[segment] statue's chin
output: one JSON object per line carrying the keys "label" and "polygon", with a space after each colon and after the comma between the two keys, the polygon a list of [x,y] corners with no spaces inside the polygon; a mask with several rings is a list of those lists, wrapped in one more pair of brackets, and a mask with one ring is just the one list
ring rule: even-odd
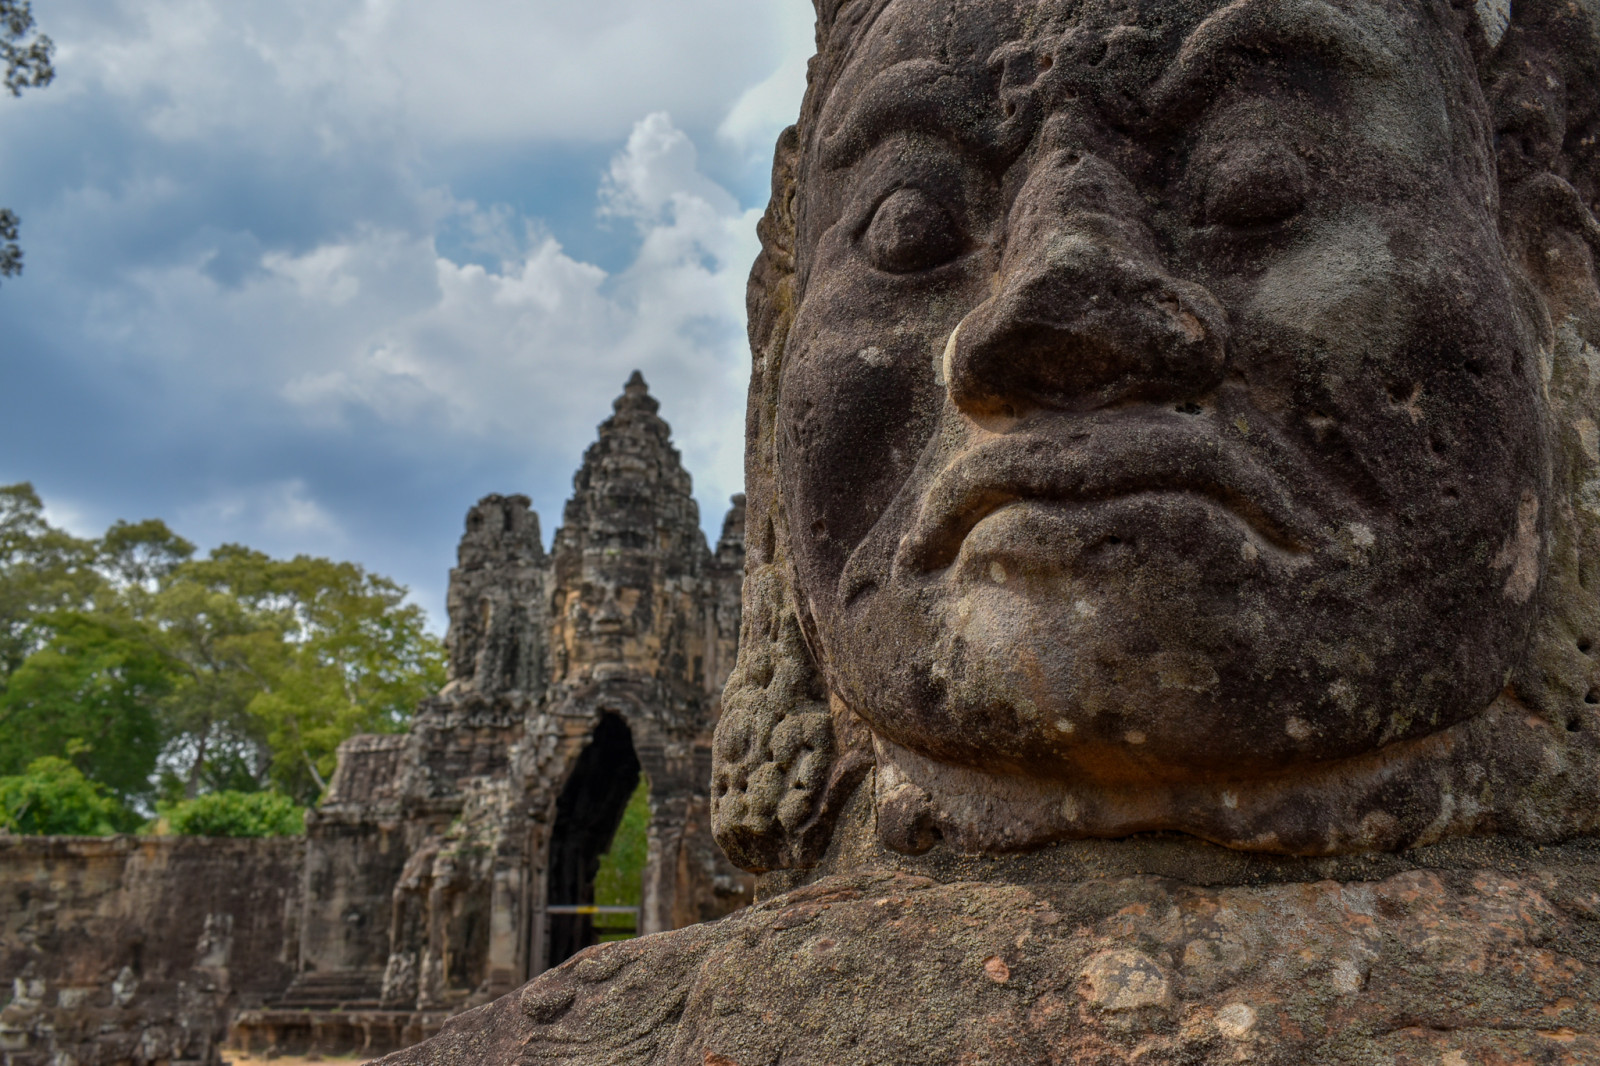
{"label": "statue's chin", "polygon": [[1482,767],[1502,749],[1531,755],[1548,747],[1548,726],[1514,699],[1502,696],[1484,711],[1444,730],[1354,757],[1310,765],[1297,772],[1266,777],[1216,774],[1207,781],[1118,783],[996,772],[929,757],[875,734],[874,823],[880,844],[894,851],[915,855],[938,844],[966,854],[1030,851],[1060,840],[1119,837],[1162,831],[1182,833],[1231,848],[1291,855],[1320,856],[1409,847],[1477,828],[1481,818]]}
{"label": "statue's chin", "polygon": [[1482,708],[1496,687],[1479,692],[1451,690],[1449,702],[1412,707],[1413,732],[1384,735],[1393,715],[1362,713],[1381,709],[1382,694],[1348,683],[1327,699],[1327,685],[1290,669],[1268,690],[1255,681],[1296,650],[1232,622],[1271,615],[1263,606],[1219,618],[1201,619],[1196,606],[1168,598],[1165,616],[1090,579],[1044,593],[1016,579],[956,587],[923,617],[941,616],[898,657],[896,644],[871,638],[894,628],[884,621],[887,603],[872,612],[853,654],[834,654],[840,693],[882,735],[928,757],[991,772],[1118,786],[1192,783],[1239,775],[1272,776],[1331,759],[1351,757],[1446,723],[1442,709]]}

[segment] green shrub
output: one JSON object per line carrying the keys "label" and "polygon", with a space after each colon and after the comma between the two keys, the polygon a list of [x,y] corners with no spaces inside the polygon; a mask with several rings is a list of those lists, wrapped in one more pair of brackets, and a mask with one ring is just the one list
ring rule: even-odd
{"label": "green shrub", "polygon": [[[648,853],[648,828],[650,817],[647,780],[641,772],[639,782],[606,853],[602,856],[595,882],[594,902],[599,905],[622,906],[639,906],[642,898],[642,876]],[[595,916],[594,922],[602,941],[625,939],[631,936],[632,920],[620,915]]]}
{"label": "green shrub", "polygon": [[299,835],[304,832],[305,810],[288,797],[274,792],[219,791],[163,807],[160,812],[166,831],[174,835],[217,837],[258,837]]}
{"label": "green shrub", "polygon": [[0,777],[0,827],[9,832],[28,835],[67,835],[104,836],[131,829],[136,820],[133,814],[100,786],[87,778],[71,763],[63,758],[48,756],[32,760],[23,774]]}

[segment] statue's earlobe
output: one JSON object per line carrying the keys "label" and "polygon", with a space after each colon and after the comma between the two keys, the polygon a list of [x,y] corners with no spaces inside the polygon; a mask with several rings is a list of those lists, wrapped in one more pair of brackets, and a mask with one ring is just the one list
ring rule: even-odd
{"label": "statue's earlobe", "polygon": [[871,747],[861,738],[840,735],[823,680],[804,644],[791,595],[779,566],[769,564],[752,569],[746,576],[739,660],[724,691],[722,715],[715,734],[712,795],[712,823],[716,841],[736,864],[756,872],[813,866],[825,851],[840,810],[871,765]]}

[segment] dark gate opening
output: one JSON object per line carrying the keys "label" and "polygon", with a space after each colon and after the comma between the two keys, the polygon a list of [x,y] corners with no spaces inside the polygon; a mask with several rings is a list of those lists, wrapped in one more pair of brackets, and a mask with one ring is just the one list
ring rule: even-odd
{"label": "dark gate opening", "polygon": [[640,778],[641,769],[627,725],[618,715],[604,713],[558,799],[551,844],[547,900],[553,910],[547,916],[549,935],[548,965],[552,967],[600,940],[591,914],[560,913],[556,908],[593,906],[595,895],[595,881],[602,855],[606,854]]}

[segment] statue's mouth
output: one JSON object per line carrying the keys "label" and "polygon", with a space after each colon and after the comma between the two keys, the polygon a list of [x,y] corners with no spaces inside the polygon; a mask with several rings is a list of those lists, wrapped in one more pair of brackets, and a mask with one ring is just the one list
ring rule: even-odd
{"label": "statue's mouth", "polygon": [[1275,471],[1238,439],[1230,439],[1209,417],[1147,411],[1107,412],[1096,418],[1052,418],[982,438],[956,456],[931,481],[910,531],[896,553],[895,570],[930,572],[950,567],[973,528],[998,511],[1017,503],[1051,503],[1084,506],[1147,494],[1186,495],[1234,514],[1264,547],[1291,555],[1301,554],[1326,537],[1329,526],[1314,502],[1289,487],[1315,484],[1298,469],[1298,459],[1282,449],[1270,458],[1290,469]]}

